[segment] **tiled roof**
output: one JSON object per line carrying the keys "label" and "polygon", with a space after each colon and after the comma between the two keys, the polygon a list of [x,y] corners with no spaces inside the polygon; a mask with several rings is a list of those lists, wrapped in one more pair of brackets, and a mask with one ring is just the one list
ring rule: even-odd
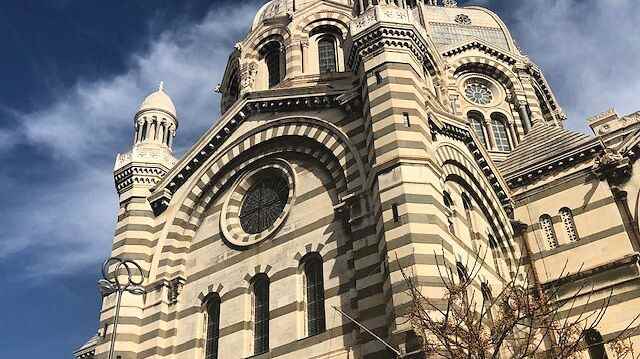
{"label": "tiled roof", "polygon": [[585,146],[593,143],[594,138],[578,132],[574,132],[558,126],[545,124],[541,122],[537,122],[523,140],[507,158],[506,160],[497,165],[499,169],[505,177],[511,177],[519,173],[544,164],[547,162],[555,160],[561,155],[570,154],[580,150]]}

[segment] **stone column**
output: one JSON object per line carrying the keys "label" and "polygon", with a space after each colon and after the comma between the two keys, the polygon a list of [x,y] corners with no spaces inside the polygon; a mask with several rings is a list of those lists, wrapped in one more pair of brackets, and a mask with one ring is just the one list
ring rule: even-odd
{"label": "stone column", "polygon": [[521,119],[525,134],[529,132],[531,128],[531,124],[530,119],[527,108],[527,101],[523,100],[516,100],[516,104],[520,118]]}

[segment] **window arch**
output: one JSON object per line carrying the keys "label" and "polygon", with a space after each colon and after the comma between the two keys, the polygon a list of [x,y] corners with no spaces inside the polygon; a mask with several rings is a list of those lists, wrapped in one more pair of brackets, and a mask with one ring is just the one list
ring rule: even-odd
{"label": "window arch", "polygon": [[326,331],[324,286],[323,273],[323,261],[320,255],[315,252],[304,257],[301,262],[304,270],[304,285],[306,309],[307,336],[313,336]]}
{"label": "window arch", "polygon": [[540,225],[549,249],[553,249],[558,247],[559,245],[553,224],[552,218],[548,215],[544,214],[539,218]]}
{"label": "window arch", "polygon": [[509,140],[509,136],[507,126],[507,120],[505,116],[499,113],[495,113],[491,115],[491,123],[492,131],[497,151],[511,151],[511,145]]}
{"label": "window arch", "polygon": [[483,300],[483,309],[489,322],[492,326],[494,322],[492,310],[493,300],[493,295],[490,287],[487,282],[482,282],[480,288]]}
{"label": "window arch", "polygon": [[446,213],[448,224],[448,228],[450,233],[455,235],[455,228],[453,220],[453,207],[454,203],[452,199],[450,194],[446,191],[444,191],[443,194],[443,198],[444,204],[450,212]]}
{"label": "window arch", "polygon": [[575,242],[575,241],[579,240],[572,211],[569,208],[565,207],[560,209],[559,213],[565,229],[567,236],[571,242]]}
{"label": "window arch", "polygon": [[218,346],[220,334],[220,308],[221,300],[218,294],[212,293],[206,301],[205,305],[206,311],[206,331],[205,354],[205,359],[218,359]]}
{"label": "window arch", "polygon": [[337,70],[337,63],[336,40],[332,35],[327,35],[321,37],[318,42],[318,53],[319,69],[321,74],[325,73],[336,72]]}
{"label": "window arch", "polygon": [[470,125],[472,129],[476,135],[480,140],[485,147],[487,146],[487,138],[485,133],[484,122],[484,116],[480,112],[476,111],[470,111],[467,115]]}
{"label": "window arch", "polygon": [[470,281],[470,277],[466,267],[460,262],[456,262],[456,268],[459,280],[460,280],[461,284],[467,283]]}
{"label": "window arch", "polygon": [[264,274],[258,274],[253,281],[253,290],[254,334],[254,355],[262,354],[269,350],[269,278]]}
{"label": "window arch", "polygon": [[491,254],[494,264],[495,269],[498,274],[498,275],[502,275],[498,261],[498,256],[499,250],[498,245],[495,239],[492,234],[488,234],[488,239],[489,243],[488,243]]}
{"label": "window arch", "polygon": [[604,345],[604,340],[601,334],[598,330],[592,328],[584,331],[584,340],[587,345],[590,359],[608,359]]}
{"label": "window arch", "polygon": [[444,203],[447,208],[452,209],[454,203],[451,196],[448,191],[444,191],[443,193],[443,197]]}
{"label": "window arch", "polygon": [[275,86],[281,82],[282,76],[282,46],[280,42],[276,41],[269,41],[261,50],[266,66],[267,70],[268,82],[268,87],[270,88]]}

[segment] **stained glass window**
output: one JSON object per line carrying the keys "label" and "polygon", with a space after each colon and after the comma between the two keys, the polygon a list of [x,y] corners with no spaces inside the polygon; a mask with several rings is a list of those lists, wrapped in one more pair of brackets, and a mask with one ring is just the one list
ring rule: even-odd
{"label": "stained glass window", "polygon": [[289,189],[287,181],[281,177],[275,176],[270,178],[260,179],[257,183],[253,185],[245,195],[241,208],[239,217],[241,226],[244,231],[249,234],[255,234],[263,232],[276,222],[278,218],[282,213],[287,202]]}
{"label": "stained glass window", "polygon": [[466,86],[465,91],[465,95],[471,102],[482,105],[486,105],[490,103],[493,99],[493,94],[489,87],[481,83],[477,82],[471,82]]}
{"label": "stained glass window", "polygon": [[319,40],[318,45],[319,65],[320,69],[320,73],[337,72],[336,60],[335,40],[329,37],[324,37]]}
{"label": "stained glass window", "polygon": [[264,353],[269,350],[269,280],[264,274],[260,274],[256,278],[253,285],[254,297],[254,354],[256,355]]}
{"label": "stained glass window", "polygon": [[207,318],[206,335],[206,350],[205,359],[218,359],[219,326],[220,320],[220,299],[217,295],[213,295],[206,303]]}
{"label": "stained glass window", "polygon": [[319,334],[325,331],[326,326],[325,319],[324,292],[322,259],[316,255],[310,257],[305,260],[304,265],[306,284],[307,313],[308,331],[308,335],[311,336]]}

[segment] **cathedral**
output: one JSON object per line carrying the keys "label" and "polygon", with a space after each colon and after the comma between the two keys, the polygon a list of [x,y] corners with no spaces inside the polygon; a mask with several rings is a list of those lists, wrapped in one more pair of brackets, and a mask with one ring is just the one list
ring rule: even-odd
{"label": "cathedral", "polygon": [[[452,0],[271,0],[258,11],[245,38],[232,48],[219,89],[221,114],[184,155],[177,159],[172,148],[180,125],[189,127],[163,86],[146,97],[133,116],[133,148],[116,158],[114,176],[119,206],[111,256],[134,260],[142,269],[144,295],[123,293],[114,345],[116,358],[235,359],[245,358],[360,359],[405,357],[415,349],[415,332],[403,317],[410,308],[401,268],[410,268],[424,294],[435,297],[443,295],[438,266],[459,267],[486,248],[476,285],[498,291],[520,262],[537,287],[562,286],[559,296],[586,282],[592,302],[611,294],[609,308],[597,327],[595,346],[623,331],[640,307],[639,234],[640,164],[640,112],[622,116],[611,110],[587,119],[592,135],[566,130],[564,113],[541,69],[521,51],[502,20],[493,12],[478,6],[460,6]],[[112,337],[117,294],[105,293],[95,335],[73,353],[76,359],[108,358]],[[593,311],[595,303],[579,299],[574,311]],[[403,355],[392,354],[386,343]]]}

